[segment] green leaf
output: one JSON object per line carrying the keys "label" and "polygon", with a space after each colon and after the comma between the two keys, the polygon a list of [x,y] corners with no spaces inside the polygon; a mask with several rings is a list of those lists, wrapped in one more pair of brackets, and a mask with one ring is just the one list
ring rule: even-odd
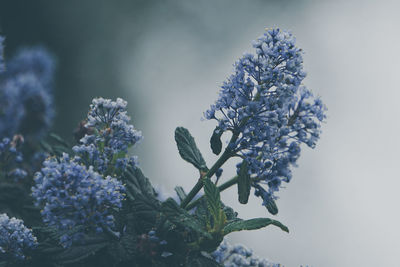
{"label": "green leaf", "polygon": [[51,153],[49,154],[54,154],[54,152],[51,145],[46,142],[47,141],[42,140],[40,143],[41,148],[46,152]]}
{"label": "green leaf", "polygon": [[271,199],[268,199],[265,203],[265,205],[267,209],[272,215],[276,215],[278,212],[278,208],[274,200],[270,198]]}
{"label": "green leaf", "polygon": [[134,198],[139,194],[150,197],[155,198],[156,196],[154,189],[151,184],[148,178],[143,175],[142,171],[138,168],[133,168],[129,167],[124,176],[123,179],[127,186],[127,190],[132,196]]}
{"label": "green leaf", "polygon": [[49,138],[57,143],[58,143],[67,148],[71,147],[70,146],[63,138],[58,135],[54,133],[50,133],[49,136]]}
{"label": "green leaf", "polygon": [[194,209],[194,214],[196,217],[204,226],[206,229],[207,224],[209,223],[209,219],[211,215],[206,201],[204,198],[201,198],[196,206],[195,211]]}
{"label": "green leaf", "polygon": [[75,245],[65,250],[56,257],[57,261],[63,264],[69,264],[76,263],[91,256],[93,256],[100,250],[104,248],[109,244],[106,240],[97,240],[97,242],[94,238],[93,240],[85,240],[85,243],[79,246]]}
{"label": "green leaf", "polygon": [[211,213],[213,219],[212,223],[210,223],[212,227],[215,232],[220,232],[223,228],[225,224],[226,220],[226,216],[223,210],[222,209],[219,190],[215,184],[211,182],[212,181],[208,178],[207,178],[203,180],[204,186],[204,190],[208,208],[210,213]]}
{"label": "green leaf", "polygon": [[259,229],[265,227],[269,225],[274,225],[286,232],[289,232],[288,228],[284,225],[278,221],[267,218],[254,218],[256,219],[244,220],[239,220],[228,223],[224,228],[224,235],[226,235],[232,232],[240,231],[245,230],[254,230]]}
{"label": "green leaf", "polygon": [[180,156],[186,161],[194,165],[197,169],[202,170],[206,170],[207,168],[205,160],[203,158],[201,153],[197,147],[193,137],[191,135],[188,130],[182,127],[177,127],[175,131],[175,138],[179,152]]}
{"label": "green leaf", "polygon": [[125,214],[133,212],[134,216],[141,219],[140,227],[144,229],[151,228],[155,223],[159,215],[160,207],[160,202],[156,198],[156,194],[148,178],[145,177],[142,172],[139,168],[129,168],[122,177],[122,180],[125,185],[127,197],[127,202],[123,206],[124,215]]}
{"label": "green leaf", "polygon": [[250,175],[248,172],[248,164],[246,160],[244,160],[241,165],[240,168],[238,176],[238,194],[239,202],[242,204],[247,204],[249,197],[251,188],[251,184]]}
{"label": "green leaf", "polygon": [[200,221],[196,217],[191,215],[184,209],[180,208],[178,204],[171,198],[169,198],[164,202],[162,204],[162,210],[163,214],[167,217],[169,221],[178,226],[186,227],[206,237],[211,239],[211,235],[205,231],[204,227]]}
{"label": "green leaf", "polygon": [[214,130],[210,140],[210,145],[212,150],[214,154],[219,155],[222,149],[222,145],[221,138],[223,131],[218,127],[217,126]]}
{"label": "green leaf", "polygon": [[176,185],[175,190],[181,202],[182,201],[187,197],[185,196],[187,196],[184,190],[181,186],[177,186]]}
{"label": "green leaf", "polygon": [[220,194],[219,190],[212,181],[208,178],[207,178],[203,180],[204,186],[204,191],[210,213],[215,217],[217,217],[221,210],[221,207]]}

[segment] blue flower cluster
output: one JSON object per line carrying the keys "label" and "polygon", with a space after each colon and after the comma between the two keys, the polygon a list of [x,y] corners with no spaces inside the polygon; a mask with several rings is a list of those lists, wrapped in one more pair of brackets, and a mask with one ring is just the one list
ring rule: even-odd
{"label": "blue flower cluster", "polygon": [[220,131],[231,131],[234,137],[228,148],[234,153],[247,161],[256,195],[262,197],[265,204],[275,197],[274,192],[279,190],[282,181],[289,182],[291,178],[290,166],[296,166],[296,162],[300,154],[300,144],[304,143],[308,146],[313,148],[319,138],[321,122],[325,119],[325,107],[319,98],[313,98],[312,94],[306,87],[302,86],[302,82],[306,75],[303,69],[302,51],[295,46],[295,39],[291,33],[277,29],[269,29],[253,43],[257,55],[246,54],[235,63],[235,72],[223,85],[217,101],[205,114],[206,119],[214,119],[218,121]]}
{"label": "blue flower cluster", "polygon": [[27,176],[27,172],[18,166],[23,162],[23,157],[21,152],[17,150],[17,146],[20,141],[23,138],[19,136],[15,136],[12,141],[6,137],[0,141],[0,171],[1,175],[7,178],[11,178],[17,181]]}
{"label": "blue flower cluster", "polygon": [[24,251],[35,248],[37,244],[37,240],[30,229],[29,229],[24,225],[22,220],[14,218],[10,218],[5,214],[0,214],[0,260],[20,259],[25,259]]}
{"label": "blue flower cluster", "polygon": [[42,48],[23,49],[13,58],[8,62],[5,68],[2,53],[3,47],[1,43],[3,39],[0,37],[0,137],[11,136],[17,133],[23,134],[26,137],[39,138],[48,130],[54,117],[53,102],[52,89],[51,91],[54,66],[54,62],[51,56]]}
{"label": "blue flower cluster", "polygon": [[[32,195],[35,200],[35,205],[44,207],[41,212],[43,217],[44,222],[50,226],[54,226],[63,233],[60,242],[64,247],[70,246],[72,242],[80,240],[85,233],[94,232],[110,231],[114,226],[114,217],[111,210],[121,208],[125,195],[125,189],[121,182],[116,179],[109,176],[105,177],[94,171],[92,166],[88,168],[81,163],[78,157],[70,158],[70,156],[64,153],[62,157],[58,159],[53,157],[48,159],[43,163],[43,167],[40,172],[36,173],[34,180],[35,184],[32,188]],[[80,228],[81,226],[82,230],[76,230],[71,234],[69,230]]]}
{"label": "blue flower cluster", "polygon": [[224,240],[217,249],[217,250],[213,252],[211,256],[213,257],[215,261],[226,267],[248,267],[252,266],[257,267],[279,267],[282,265],[275,263],[273,263],[268,260],[259,258],[260,257],[255,256],[251,250],[247,248],[242,245],[238,245],[232,246],[225,240]]}
{"label": "blue flower cluster", "polygon": [[94,166],[96,170],[102,173],[113,173],[125,170],[127,166],[135,166],[137,160],[135,156],[131,157],[127,156],[128,148],[139,142],[142,138],[141,132],[136,130],[133,125],[129,124],[130,118],[127,114],[126,107],[128,103],[119,97],[115,102],[109,99],[99,98],[94,98],[90,107],[85,127],[91,129],[92,134],[87,134],[79,140],[81,144],[73,147],[74,152],[78,154],[84,160],[86,164]]}

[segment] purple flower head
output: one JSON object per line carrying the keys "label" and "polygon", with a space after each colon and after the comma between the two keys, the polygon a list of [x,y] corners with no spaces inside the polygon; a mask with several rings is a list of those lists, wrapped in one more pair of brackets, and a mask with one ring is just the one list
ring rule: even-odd
{"label": "purple flower head", "polygon": [[[35,205],[43,207],[41,212],[44,222],[50,226],[56,227],[59,231],[64,232],[60,241],[63,246],[67,247],[71,245],[73,241],[79,240],[84,233],[97,232],[114,227],[114,218],[111,210],[121,208],[125,195],[125,189],[121,182],[116,179],[109,176],[105,177],[94,171],[92,166],[88,168],[80,163],[78,158],[71,158],[65,153],[61,158],[50,158],[44,161],[42,170],[36,173],[34,180],[35,184],[32,188],[32,195],[35,200]],[[81,227],[85,230],[78,231],[71,235],[65,233],[69,230],[76,227]]]}
{"label": "purple flower head", "polygon": [[81,144],[73,147],[74,152],[78,154],[87,165],[92,165],[97,170],[102,173],[117,173],[124,170],[129,166],[135,166],[137,162],[137,158],[127,156],[128,148],[133,146],[142,139],[141,132],[136,130],[133,125],[129,124],[130,118],[127,114],[126,108],[127,102],[118,97],[115,102],[109,99],[95,98],[92,102],[85,127],[92,129],[92,134],[87,134],[79,140]]}
{"label": "purple flower head", "polygon": [[319,98],[313,98],[312,94],[306,87],[302,86],[302,82],[306,75],[303,69],[302,51],[295,44],[295,39],[291,33],[277,29],[269,29],[252,44],[257,54],[246,54],[235,63],[235,72],[223,84],[218,99],[205,114],[206,119],[217,119],[219,129],[232,132],[237,137],[229,149],[247,160],[249,172],[252,178],[253,186],[259,191],[261,185],[267,187],[267,194],[261,193],[257,195],[274,197],[274,192],[278,191],[282,182],[289,182],[291,178],[291,167],[296,166],[296,162],[300,154],[300,144],[303,143],[313,148],[319,138],[321,123],[325,118],[325,107]]}
{"label": "purple flower head", "polygon": [[37,239],[33,234],[31,229],[29,229],[24,225],[22,220],[14,218],[10,218],[5,214],[0,214],[0,260],[5,260],[16,259],[20,260],[25,259],[24,252],[31,249],[35,248],[37,245]]}
{"label": "purple flower head", "polygon": [[281,265],[274,263],[270,262],[269,260],[260,258],[254,255],[252,251],[244,246],[239,244],[233,246],[224,240],[220,245],[211,255],[215,260],[223,266],[230,267],[242,267],[246,266],[251,267],[251,266],[258,267],[278,267]]}

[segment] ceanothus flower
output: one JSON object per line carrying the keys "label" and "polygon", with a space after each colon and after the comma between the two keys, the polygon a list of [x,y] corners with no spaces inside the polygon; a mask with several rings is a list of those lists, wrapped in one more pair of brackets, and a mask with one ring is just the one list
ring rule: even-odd
{"label": "ceanothus flower", "polygon": [[81,144],[73,147],[74,152],[78,154],[84,160],[86,164],[94,166],[96,170],[102,173],[113,173],[110,168],[123,171],[128,166],[135,166],[137,161],[136,157],[127,156],[128,148],[139,142],[142,138],[141,132],[136,130],[133,125],[129,124],[130,118],[127,114],[126,107],[128,103],[119,97],[115,102],[110,99],[98,98],[94,98],[90,107],[85,127],[92,129],[93,134],[87,134],[79,140]]}
{"label": "ceanothus flower", "polygon": [[41,48],[21,50],[17,55],[8,62],[6,70],[0,76],[0,136],[11,136],[18,133],[35,138],[39,138],[50,128],[54,115],[53,102],[53,98],[51,90],[51,83],[53,74],[54,64],[52,58]]}
{"label": "ceanothus flower", "polygon": [[[35,205],[43,207],[41,212],[44,222],[50,226],[54,226],[63,233],[60,241],[63,246],[68,247],[75,241],[79,241],[85,233],[95,232],[110,231],[114,226],[114,217],[111,210],[121,208],[125,195],[125,189],[121,182],[116,179],[109,176],[105,177],[94,171],[92,165],[88,168],[80,163],[80,159],[77,157],[72,158],[67,154],[64,153],[62,157],[58,159],[53,157],[44,161],[42,170],[36,173],[34,180],[35,184],[32,188],[32,195],[35,200]],[[72,235],[67,231],[81,226],[84,230],[74,232]]]}
{"label": "ceanothus flower", "polygon": [[223,85],[217,101],[205,114],[206,119],[217,119],[219,129],[223,131],[232,131],[233,137],[229,149],[235,154],[243,158],[248,164],[248,170],[252,177],[252,185],[255,189],[256,195],[262,197],[265,205],[270,200],[276,198],[273,193],[279,190],[282,182],[289,182],[292,176],[290,168],[295,165],[300,153],[300,144],[304,143],[313,149],[320,134],[321,123],[325,118],[325,107],[319,98],[314,98],[312,93],[301,84],[306,75],[303,69],[302,51],[295,46],[295,39],[291,33],[277,29],[269,29],[252,44],[257,54],[246,54],[235,63],[235,72]]}
{"label": "ceanothus flower", "polygon": [[17,148],[19,142],[23,142],[21,140],[21,136],[16,135],[12,140],[6,137],[0,141],[0,166],[1,166],[0,170],[5,177],[14,179],[15,182],[26,177],[28,173],[19,166],[23,160],[23,156],[21,152]]}
{"label": "ceanothus flower", "polygon": [[273,263],[266,259],[262,259],[258,257],[253,254],[252,250],[249,249],[242,245],[237,245],[231,246],[225,239],[220,245],[211,255],[215,261],[226,267],[252,267],[250,266],[259,267],[278,267],[282,265]]}
{"label": "ceanothus flower", "polygon": [[27,250],[35,248],[37,245],[37,239],[33,234],[31,229],[29,229],[24,225],[22,220],[14,218],[10,218],[5,214],[0,214],[0,260],[5,260],[16,259],[20,260],[25,259],[26,256],[24,254]]}

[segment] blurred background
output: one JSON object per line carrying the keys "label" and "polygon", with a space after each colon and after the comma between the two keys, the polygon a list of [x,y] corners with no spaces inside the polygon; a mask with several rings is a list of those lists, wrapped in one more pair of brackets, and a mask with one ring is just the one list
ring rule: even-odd
{"label": "blurred background", "polygon": [[[289,267],[307,265],[316,267],[331,266],[399,266],[400,236],[399,194],[400,184],[400,141],[399,137],[400,63],[399,4],[395,1],[270,1],[263,0],[243,1],[236,0],[200,1],[169,0],[165,1],[108,1],[102,0],[42,1],[0,0],[0,34],[6,37],[6,58],[11,57],[18,47],[40,44],[49,49],[57,58],[55,97],[57,112],[54,131],[72,141],[72,131],[85,116],[92,98],[98,96],[127,99],[133,124],[142,131],[145,139],[131,152],[139,156],[141,167],[154,184],[158,185],[171,194],[175,185],[179,184],[189,191],[197,179],[197,171],[179,158],[173,136],[175,126],[185,126],[193,134],[209,165],[217,159],[209,150],[209,138],[216,124],[211,121],[201,121],[202,114],[217,98],[219,87],[232,70],[232,64],[246,51],[251,52],[251,41],[262,35],[265,27],[277,27],[290,30],[297,38],[298,46],[305,50],[304,61],[308,76],[304,82],[316,95],[320,95],[329,109],[327,124],[323,125],[322,137],[315,150],[304,148],[292,181],[280,193],[278,219],[290,228],[289,235],[272,227],[263,230],[231,234],[228,239],[233,243],[239,242],[253,249],[256,254]],[[237,203],[236,188],[222,193],[223,200],[236,209],[243,218],[268,216],[259,199],[253,197],[245,207]],[[234,175],[234,161],[224,171],[223,178],[227,179]]]}

